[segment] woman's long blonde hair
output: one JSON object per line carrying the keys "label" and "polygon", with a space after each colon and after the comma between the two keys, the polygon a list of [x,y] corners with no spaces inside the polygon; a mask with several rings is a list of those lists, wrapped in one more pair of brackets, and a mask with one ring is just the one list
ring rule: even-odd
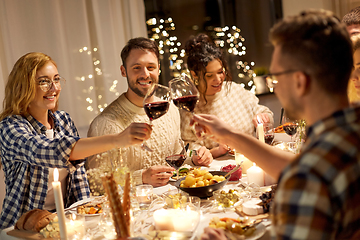
{"label": "woman's long blonde hair", "polygon": [[[43,67],[46,63],[51,62],[57,67],[56,63],[51,59],[51,57],[43,53],[37,52],[31,52],[22,56],[15,64],[9,76],[5,89],[5,97],[3,103],[3,110],[0,115],[0,121],[6,117],[12,115],[20,115],[24,116],[28,114],[28,107],[31,102],[35,97],[36,87],[37,87],[35,78],[37,71]],[[58,103],[56,106],[52,111],[57,110]]]}
{"label": "woman's long blonde hair", "polygon": [[[348,85],[348,98],[350,103],[360,102],[360,97],[357,95],[356,90],[354,84],[350,78]],[[351,37],[353,49],[353,56],[355,52],[355,51],[359,49],[360,47],[360,35],[355,35]],[[353,71],[355,70],[354,68]]]}

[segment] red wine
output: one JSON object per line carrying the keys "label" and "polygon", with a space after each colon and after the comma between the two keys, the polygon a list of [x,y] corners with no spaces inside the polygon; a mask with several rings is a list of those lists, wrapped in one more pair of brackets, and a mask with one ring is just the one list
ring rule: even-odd
{"label": "red wine", "polygon": [[174,99],[173,100],[174,104],[180,109],[182,109],[191,112],[194,110],[195,106],[199,99],[198,96],[192,95],[188,96],[185,96]]}
{"label": "red wine", "polygon": [[144,105],[144,108],[147,115],[151,121],[156,119],[166,114],[169,108],[169,102],[165,101],[161,102],[158,102],[148,103]]}
{"label": "red wine", "polygon": [[297,129],[297,125],[296,124],[292,124],[290,125],[284,125],[283,128],[286,133],[291,136],[295,134]]}
{"label": "red wine", "polygon": [[174,155],[166,157],[165,159],[168,164],[176,169],[179,169],[182,165],[186,159],[186,157],[187,156],[183,155],[177,154],[179,155]]}
{"label": "red wine", "polygon": [[274,139],[274,135],[266,135],[264,136],[265,142],[266,143],[268,144],[271,145]]}

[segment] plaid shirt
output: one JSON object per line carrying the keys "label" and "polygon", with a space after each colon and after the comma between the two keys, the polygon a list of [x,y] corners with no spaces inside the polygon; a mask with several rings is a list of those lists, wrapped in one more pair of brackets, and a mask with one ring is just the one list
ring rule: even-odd
{"label": "plaid shirt", "polygon": [[316,123],[308,129],[307,141],[299,157],[292,162],[282,173],[274,200],[273,217],[273,225],[271,233],[273,239],[349,239],[360,227],[360,108],[349,108],[335,113],[331,116]]}
{"label": "plaid shirt", "polygon": [[54,120],[54,138],[50,139],[45,136],[46,127],[39,122],[30,115],[23,117],[19,115],[14,115],[4,118],[0,123],[0,139],[1,161],[5,175],[6,193],[0,218],[0,229],[6,228],[15,224],[18,218],[26,211],[37,208],[42,209],[44,205],[48,187],[49,168],[67,168],[69,172],[67,182],[68,182],[67,191],[65,199],[66,207],[75,201],[89,197],[90,192],[89,189],[83,161],[76,165],[69,161],[69,157],[73,146],[79,138],[78,133],[73,121],[67,113],[63,111],[58,111],[52,114],[49,110],[49,116]]}

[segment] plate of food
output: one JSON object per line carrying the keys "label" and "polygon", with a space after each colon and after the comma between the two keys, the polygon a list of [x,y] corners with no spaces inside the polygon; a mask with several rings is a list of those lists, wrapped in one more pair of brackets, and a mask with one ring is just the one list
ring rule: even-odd
{"label": "plate of food", "polygon": [[107,199],[103,196],[99,196],[101,197],[93,197],[81,200],[71,205],[69,208],[68,208],[64,210],[69,210],[75,213],[83,215],[87,217],[90,216],[99,216],[103,211],[103,204],[106,200]]}
{"label": "plate of food", "polygon": [[260,238],[265,234],[266,230],[266,226],[261,222],[263,221],[258,219],[244,218],[240,217],[236,213],[232,212],[225,212],[227,213],[210,214],[213,215],[206,218],[203,218],[199,224],[196,236],[200,237],[206,227],[210,227],[224,229],[226,236],[230,239],[239,239],[252,240],[256,240]]}

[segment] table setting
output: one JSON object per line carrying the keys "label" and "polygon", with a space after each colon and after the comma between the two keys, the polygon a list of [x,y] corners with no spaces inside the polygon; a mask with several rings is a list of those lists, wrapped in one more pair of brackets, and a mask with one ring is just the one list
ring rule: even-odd
{"label": "table setting", "polygon": [[[255,164],[241,154],[234,151],[230,154],[227,154],[214,160],[208,167],[193,167],[189,165],[178,166],[174,175],[165,186],[155,187],[148,185],[141,185],[133,187],[127,187],[129,207],[128,212],[128,237],[144,239],[200,239],[205,227],[212,227],[225,228],[230,225],[239,226],[235,229],[252,229],[245,234],[244,230],[240,235],[238,230],[226,229],[228,239],[262,239],[269,239],[269,228],[271,224],[268,211],[270,206],[269,202],[275,192],[276,181]],[[92,196],[91,198],[78,201],[66,209],[61,209],[61,203],[57,212],[63,213],[55,217],[56,221],[51,220],[43,232],[37,233],[20,230],[13,227],[2,230],[0,234],[1,239],[8,240],[31,239],[57,239],[44,231],[57,231],[58,236],[64,228],[70,229],[66,234],[73,234],[68,239],[92,239],[96,240],[115,239],[118,234],[114,225],[112,205],[107,196]],[[126,186],[120,186],[118,181],[111,184],[117,186],[111,191],[119,193],[118,199],[124,198]],[[291,142],[280,142],[275,140],[284,137],[275,132],[272,144],[274,147],[285,146]],[[53,185],[55,189],[60,189],[55,179]],[[60,203],[61,196],[58,192],[56,198]],[[191,182],[196,178],[201,178],[201,181]],[[224,176],[233,169],[234,173]],[[263,138],[268,134],[264,129]],[[178,173],[186,172],[178,178]],[[234,169],[240,165],[240,169]],[[117,206],[123,204],[118,202]],[[127,215],[123,213],[119,215]]]}

